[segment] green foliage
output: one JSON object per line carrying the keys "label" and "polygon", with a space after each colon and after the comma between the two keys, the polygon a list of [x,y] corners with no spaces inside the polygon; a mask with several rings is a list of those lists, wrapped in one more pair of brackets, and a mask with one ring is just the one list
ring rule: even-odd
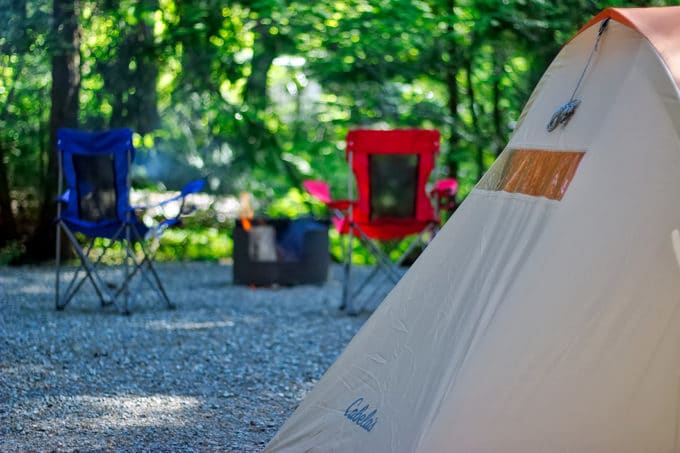
{"label": "green foliage", "polygon": [[[80,127],[87,130],[123,126],[135,128],[138,166],[134,183],[141,187],[176,189],[193,178],[206,177],[211,192],[225,194],[252,193],[266,214],[294,216],[320,210],[300,190],[303,179],[324,179],[337,197],[345,197],[348,169],[344,157],[344,136],[353,127],[428,127],[440,129],[443,139],[438,177],[453,175],[459,179],[462,200],[507,143],[527,99],[542,73],[567,39],[594,14],[608,6],[636,6],[672,4],[663,0],[616,1],[610,0],[395,0],[384,3],[362,0],[308,2],[271,0],[225,2],[216,0],[181,1],[177,0],[79,0],[80,36]],[[0,169],[15,197],[14,208],[20,224],[18,242],[30,234],[31,221],[37,214],[19,213],[26,207],[36,209],[32,199],[57,182],[48,179],[50,90],[52,57],[61,51],[50,31],[51,3],[34,0],[0,0],[0,133]],[[173,232],[161,252],[162,257],[184,259],[230,253],[223,223],[206,221],[189,229],[197,235]]]}
{"label": "green foliage", "polygon": [[191,229],[180,229],[167,231],[160,243],[157,254],[157,259],[168,261],[177,261],[197,260],[218,261],[223,260],[231,256],[233,248],[233,243],[231,239],[231,230],[223,228],[193,228]]}
{"label": "green foliage", "polygon": [[280,217],[294,218],[299,216],[304,215],[310,211],[310,197],[296,188],[292,188],[287,193],[268,204],[265,212],[267,217],[275,218]]}
{"label": "green foliage", "polygon": [[0,146],[4,152],[0,152],[0,156],[4,157],[11,189],[30,189],[35,185],[45,164],[47,122],[49,113],[49,95],[50,69],[48,47],[50,37],[47,32],[49,24],[49,13],[43,2],[27,2],[31,5],[23,5],[22,1],[0,0],[0,22],[4,24],[0,36]]}
{"label": "green foliage", "polygon": [[[155,258],[158,261],[220,261],[231,257],[233,246],[231,235],[231,228],[194,227],[192,228],[171,229],[164,232],[157,246]],[[99,256],[105,247],[109,247],[109,251],[102,261],[108,264],[114,264],[118,265],[124,263],[125,255],[120,243],[111,244],[108,239],[97,239],[91,252],[93,257]],[[7,264],[22,251],[8,248],[0,250],[0,260],[7,258],[5,262],[0,261],[0,264]],[[138,244],[135,252],[141,257],[142,252]],[[86,242],[85,238],[79,237],[82,243]]]}
{"label": "green foliage", "polygon": [[0,246],[0,266],[4,266],[13,263],[13,261],[22,255],[25,251],[25,247],[21,242],[17,241],[11,241],[1,248]]}

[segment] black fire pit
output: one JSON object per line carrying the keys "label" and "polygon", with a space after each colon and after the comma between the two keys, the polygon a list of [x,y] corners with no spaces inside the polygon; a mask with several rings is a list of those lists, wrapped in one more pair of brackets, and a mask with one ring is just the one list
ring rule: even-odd
{"label": "black fire pit", "polygon": [[328,233],[329,222],[323,220],[304,218],[296,219],[275,218],[271,219],[250,219],[250,229],[246,231],[242,222],[238,220],[233,232],[233,283],[243,285],[266,286],[278,285],[287,286],[305,284],[324,284],[327,279],[330,259]]}

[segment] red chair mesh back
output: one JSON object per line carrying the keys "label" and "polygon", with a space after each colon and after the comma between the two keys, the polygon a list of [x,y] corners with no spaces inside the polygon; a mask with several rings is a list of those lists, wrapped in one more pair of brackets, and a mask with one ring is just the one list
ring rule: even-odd
{"label": "red chair mesh back", "polygon": [[419,156],[418,154],[370,154],[369,159],[369,197],[370,217],[371,221],[383,219],[411,219],[415,217]]}

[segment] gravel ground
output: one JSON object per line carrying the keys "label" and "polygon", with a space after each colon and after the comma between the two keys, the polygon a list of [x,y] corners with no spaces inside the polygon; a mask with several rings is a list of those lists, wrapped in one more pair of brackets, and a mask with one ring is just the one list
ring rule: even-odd
{"label": "gravel ground", "polygon": [[[54,310],[54,269],[49,267],[0,268],[0,451],[225,451],[242,452],[260,451],[366,320],[366,314],[351,318],[338,313],[340,282],[332,276],[326,285],[271,289],[255,289],[231,285],[231,266],[205,263],[167,263],[157,267],[178,309],[167,310],[146,291],[133,303],[131,316],[120,316],[113,307],[100,307],[93,290],[85,291],[63,311]],[[339,268],[333,267],[332,275],[339,275]]]}

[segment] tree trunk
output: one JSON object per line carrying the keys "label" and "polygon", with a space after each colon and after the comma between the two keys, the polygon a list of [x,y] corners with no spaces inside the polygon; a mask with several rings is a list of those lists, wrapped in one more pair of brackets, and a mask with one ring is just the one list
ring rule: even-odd
{"label": "tree trunk", "polygon": [[465,59],[465,69],[467,89],[468,100],[472,124],[475,145],[477,149],[477,161],[478,171],[477,180],[482,178],[484,171],[484,149],[482,133],[477,112],[477,107],[476,96],[472,77],[473,69],[473,64],[472,45],[469,54]]}
{"label": "tree trunk", "polygon": [[4,145],[0,142],[0,248],[9,242],[17,239],[17,231],[15,218],[11,206],[11,201],[7,167],[5,163]]}
{"label": "tree trunk", "polygon": [[[0,143],[0,248],[11,241],[18,239],[18,232],[15,217],[11,207],[10,185],[9,178],[9,170],[6,161],[7,157],[4,143]],[[7,114],[10,106],[14,100],[17,82],[22,72],[23,64],[24,59],[20,56],[19,61],[15,68],[15,77],[13,81],[5,104],[0,113],[0,120],[6,121]]]}
{"label": "tree trunk", "polygon": [[[455,36],[454,25],[456,0],[448,0],[447,5],[447,12],[453,19],[448,21],[447,30],[447,35],[449,39],[447,47],[450,62],[446,71],[446,83],[448,98],[448,108],[451,119],[451,131],[449,139],[449,153],[455,153],[460,141],[460,134],[458,130],[460,123],[458,112],[458,105],[459,101],[457,75],[459,70],[460,65],[458,60],[459,56],[459,49],[453,37]],[[448,164],[450,176],[456,178],[458,171],[458,163],[453,159],[449,159]]]}
{"label": "tree trunk", "polygon": [[[5,103],[0,112],[0,121],[6,123],[10,105],[14,102],[18,82],[22,75],[24,64],[24,55],[27,51],[26,32],[25,27],[27,14],[26,7],[26,0],[15,0],[8,5],[12,12],[11,17],[16,19],[5,25],[9,28],[6,36],[10,36],[10,41],[7,49],[13,49],[17,56],[17,62],[13,69],[14,74]],[[7,163],[8,156],[5,144],[0,142],[0,248],[10,242],[18,239],[18,233],[16,219],[11,204],[9,170]]]}
{"label": "tree trunk", "polygon": [[[287,37],[271,35],[269,31],[269,25],[264,24],[259,18],[255,30],[256,42],[254,46],[254,54],[252,60],[252,69],[245,86],[244,97],[245,103],[255,112],[265,112],[269,104],[267,89],[268,73],[275,59],[282,47],[289,43]],[[249,128],[248,133],[249,142],[253,147],[251,155],[255,156],[264,152],[264,161],[268,162],[270,166],[285,174],[290,184],[296,187],[301,187],[302,181],[295,167],[290,163],[284,160],[281,155],[282,148],[275,134],[270,131],[264,121],[256,115],[251,115],[247,123]],[[267,17],[262,11],[263,17]]]}
{"label": "tree trunk", "polygon": [[251,64],[252,68],[245,87],[244,98],[245,102],[251,106],[257,111],[262,111],[266,109],[268,103],[267,98],[267,78],[269,70],[277,53],[277,47],[276,38],[270,35],[268,30],[269,26],[264,24],[260,18],[254,29],[256,40],[253,51],[254,52]]}
{"label": "tree trunk", "polygon": [[493,118],[495,142],[495,147],[494,152],[498,155],[503,149],[507,140],[505,136],[505,129],[503,125],[501,102],[502,95],[501,86],[501,80],[503,76],[503,59],[497,50],[494,54],[494,71],[492,84],[493,98]]}
{"label": "tree trunk", "polygon": [[145,16],[148,11],[152,11],[158,8],[158,0],[145,0],[135,5],[135,15],[138,23],[130,30],[126,31],[126,35],[117,50],[115,60],[108,63],[102,73],[107,89],[114,97],[112,104],[113,109],[110,121],[110,127],[129,127],[142,134],[147,134],[157,129],[160,125],[160,116],[158,112],[157,97],[158,61],[153,32],[153,25],[146,22]]}
{"label": "tree trunk", "polygon": [[80,45],[78,0],[53,0],[53,20],[52,79],[49,133],[49,155],[45,183],[42,190],[40,214],[37,226],[27,245],[27,261],[42,261],[53,257],[53,253],[56,233],[54,226],[56,211],[54,200],[56,193],[58,173],[56,147],[56,131],[62,127],[78,128],[79,106],[78,101],[80,86]]}

